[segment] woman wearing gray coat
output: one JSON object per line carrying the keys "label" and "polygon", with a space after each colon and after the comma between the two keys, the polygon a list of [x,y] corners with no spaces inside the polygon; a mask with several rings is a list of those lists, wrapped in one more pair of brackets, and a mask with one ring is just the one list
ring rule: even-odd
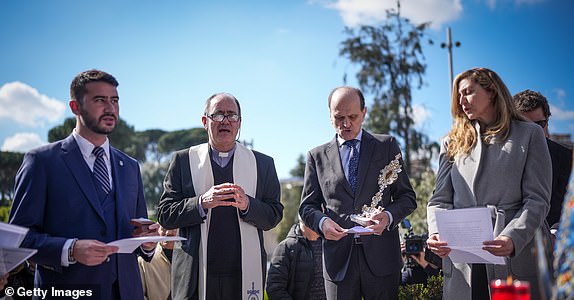
{"label": "woman wearing gray coat", "polygon": [[[489,69],[477,68],[460,73],[454,81],[451,104],[453,126],[442,144],[435,191],[427,206],[429,237],[427,243],[430,250],[443,258],[444,280],[443,299],[489,299],[489,282],[494,279],[505,279],[509,274],[515,279],[529,281],[533,299],[539,299],[535,259],[531,251],[534,241],[534,233],[540,227],[546,237],[551,238],[548,226],[544,221],[548,211],[551,188],[551,161],[543,132],[535,123],[527,122],[515,108],[509,91],[498,75]],[[440,238],[436,222],[436,212],[440,210],[458,209],[472,207],[490,207],[494,228],[495,240],[483,242],[490,247],[484,249],[495,255],[505,257],[505,265],[477,264],[453,264],[449,258],[450,248]]]}

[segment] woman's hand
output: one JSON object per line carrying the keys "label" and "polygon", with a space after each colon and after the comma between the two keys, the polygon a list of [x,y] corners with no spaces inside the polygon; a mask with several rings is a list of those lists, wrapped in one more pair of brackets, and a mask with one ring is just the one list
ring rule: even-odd
{"label": "woman's hand", "polygon": [[431,234],[429,238],[427,240],[427,247],[434,253],[440,257],[443,258],[449,255],[451,250],[448,246],[447,242],[441,241],[439,235],[440,234]]}
{"label": "woman's hand", "polygon": [[514,246],[513,242],[511,238],[507,236],[500,235],[494,239],[496,240],[482,242],[484,246],[482,249],[487,251],[496,256],[509,256],[513,254],[514,250]]}

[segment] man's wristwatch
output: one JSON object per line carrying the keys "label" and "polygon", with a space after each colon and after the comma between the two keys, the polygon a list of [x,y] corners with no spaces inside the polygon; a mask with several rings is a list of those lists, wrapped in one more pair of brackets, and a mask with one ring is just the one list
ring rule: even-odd
{"label": "man's wristwatch", "polygon": [[75,243],[79,240],[76,238],[74,238],[68,249],[68,262],[69,264],[73,264],[77,262],[73,255],[74,253],[74,249]]}

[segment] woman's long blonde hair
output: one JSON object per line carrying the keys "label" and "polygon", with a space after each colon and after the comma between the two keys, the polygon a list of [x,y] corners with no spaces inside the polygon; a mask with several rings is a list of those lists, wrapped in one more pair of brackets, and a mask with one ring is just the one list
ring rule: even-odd
{"label": "woman's long blonde hair", "polygon": [[524,120],[516,108],[513,102],[512,97],[505,84],[495,72],[486,68],[474,68],[458,74],[454,81],[451,99],[451,112],[453,119],[453,126],[451,130],[447,135],[448,141],[447,157],[452,160],[456,155],[468,155],[477,142],[478,135],[474,127],[474,121],[471,121],[464,112],[460,104],[459,86],[462,79],[468,79],[478,84],[483,88],[491,95],[495,113],[495,117],[492,123],[488,125],[483,135],[485,142],[490,143],[495,136],[500,140],[506,140],[510,131],[510,124],[512,120]]}

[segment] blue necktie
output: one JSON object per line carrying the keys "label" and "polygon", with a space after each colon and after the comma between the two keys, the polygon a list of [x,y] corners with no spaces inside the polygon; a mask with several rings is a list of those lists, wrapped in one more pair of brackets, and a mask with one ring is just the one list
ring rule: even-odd
{"label": "blue necktie", "polygon": [[96,157],[93,169],[93,173],[96,179],[99,183],[104,192],[107,194],[111,191],[108,172],[103,155],[104,155],[104,149],[100,147],[95,147],[92,152]]}
{"label": "blue necktie", "polygon": [[358,178],[358,174],[359,154],[357,149],[357,145],[360,140],[354,139],[343,142],[345,143],[343,144],[350,147],[350,151],[348,169],[348,180],[351,187],[354,193],[356,192]]}

